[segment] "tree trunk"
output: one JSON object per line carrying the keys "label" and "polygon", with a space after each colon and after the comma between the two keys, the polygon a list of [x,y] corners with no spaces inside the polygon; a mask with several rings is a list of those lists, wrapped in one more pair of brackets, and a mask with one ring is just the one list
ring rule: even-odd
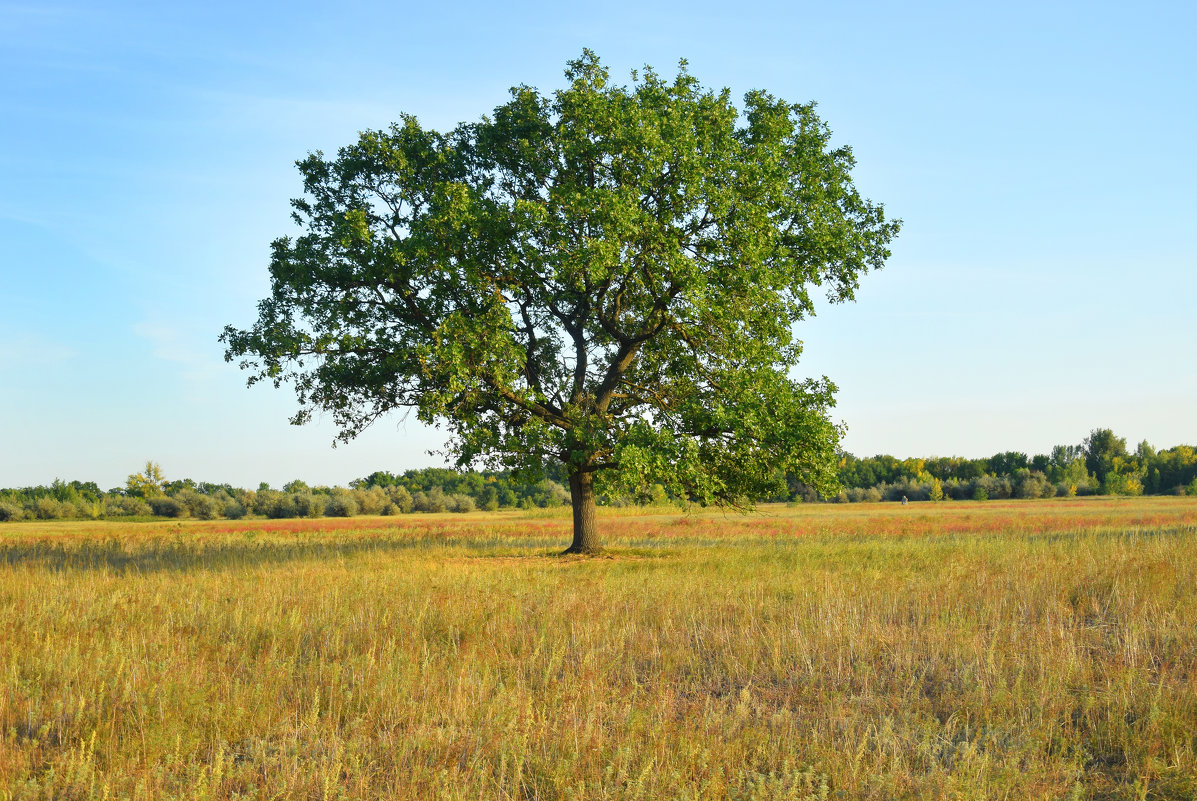
{"label": "tree trunk", "polygon": [[573,543],[564,553],[571,554],[594,554],[600,551],[598,536],[595,499],[593,489],[593,472],[575,472],[570,475],[570,486],[573,511]]}

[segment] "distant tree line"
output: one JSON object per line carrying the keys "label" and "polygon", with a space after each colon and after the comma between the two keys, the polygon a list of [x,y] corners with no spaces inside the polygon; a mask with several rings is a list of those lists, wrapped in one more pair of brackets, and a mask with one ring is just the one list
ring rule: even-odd
{"label": "distant tree line", "polygon": [[352,482],[349,487],[310,486],[301,480],[290,481],[277,490],[264,483],[254,490],[189,479],[167,480],[156,463],[148,462],[143,471],[129,476],[124,486],[102,491],[95,482],[54,481],[52,485],[0,490],[0,521],[28,519],[175,518],[238,519],[251,515],[269,518],[344,517],[359,515],[393,515],[423,512],[468,512],[482,510],[550,508],[569,504],[569,491],[555,477],[547,476],[535,481],[517,480],[510,472],[465,472],[436,468],[409,470],[400,475],[380,471]]}
{"label": "distant tree line", "polygon": [[[897,500],[977,500],[1088,495],[1197,494],[1197,449],[1183,444],[1158,451],[1144,440],[1131,453],[1124,438],[1117,437],[1111,429],[1095,429],[1080,445],[1058,445],[1048,454],[1033,455],[1012,451],[978,459],[947,457],[898,459],[886,454],[862,459],[845,453],[840,458],[838,476],[842,489],[834,499],[843,502]],[[795,499],[809,499],[809,493],[801,486],[792,488]]]}
{"label": "distant tree line", "polygon": [[[31,519],[173,518],[237,519],[252,515],[266,518],[333,517],[560,507],[571,502],[559,468],[548,467],[538,480],[524,480],[507,471],[462,471],[440,468],[409,470],[401,474],[379,471],[351,482],[349,487],[310,486],[298,478],[276,489],[264,483],[254,490],[189,479],[167,480],[156,463],[148,462],[143,471],[129,476],[124,486],[104,491],[94,482],[56,480],[47,486],[0,490],[0,521]],[[822,497],[791,476],[778,476],[778,491],[756,501],[900,501],[978,500],[1088,495],[1197,494],[1197,449],[1186,444],[1158,451],[1144,441],[1133,451],[1109,429],[1096,429],[1079,445],[1054,447],[1051,453],[1032,456],[1014,450],[979,459],[948,457],[898,459],[887,455],[862,458],[843,453],[837,474],[842,488],[835,496]],[[609,506],[684,504],[686,499],[670,497],[660,485],[653,485],[634,496],[605,496],[600,501]]]}

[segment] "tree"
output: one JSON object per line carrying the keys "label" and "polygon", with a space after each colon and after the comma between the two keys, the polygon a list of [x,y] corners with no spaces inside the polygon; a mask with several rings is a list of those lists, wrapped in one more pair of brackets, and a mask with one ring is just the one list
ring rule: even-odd
{"label": "tree", "polygon": [[1028,468],[1028,456],[1024,453],[1011,451],[996,454],[988,460],[989,470],[996,476],[1013,476],[1017,470]]}
{"label": "tree", "polygon": [[1105,484],[1108,475],[1112,472],[1116,472],[1116,459],[1122,459],[1128,455],[1125,438],[1117,437],[1111,429],[1094,429],[1084,441],[1082,446],[1084,451],[1087,470],[1095,475],[1099,483]]}
{"label": "tree", "polygon": [[146,498],[161,496],[164,492],[165,478],[159,465],[152,461],[147,461],[143,472],[128,476],[126,484],[126,492],[132,496]]}
{"label": "tree", "polygon": [[490,117],[443,134],[423,127],[410,115],[388,130],[366,132],[331,161],[318,152],[299,162],[306,196],[292,202],[302,235],[273,242],[271,295],[260,303],[257,323],[248,330],[225,327],[226,358],[252,371],[249,380],[292,384],[301,407],[291,422],[302,424],[317,410],[330,411],[345,441],[393,409],[415,409],[422,421],[446,425],[455,461],[539,473],[557,459],[567,471],[574,514],[573,553],[598,550],[594,480],[635,491],[660,483],[668,492],[704,503],[737,503],[770,491],[786,471],[827,490],[833,486],[839,428],[827,418],[835,387],[829,379],[791,379],[801,348],[790,326],[815,312],[810,290],[821,284],[832,302],[851,300],[862,273],[882,266],[899,225],[859,194],[851,181],[852,151],[830,145],[831,133],[810,104],[791,105],[758,90],[746,94],[741,115],[726,91],[706,91],[682,63],[672,83],[648,69],[627,87],[614,85],[596,56],[587,50],[565,70],[569,86],[548,96],[522,85]]}

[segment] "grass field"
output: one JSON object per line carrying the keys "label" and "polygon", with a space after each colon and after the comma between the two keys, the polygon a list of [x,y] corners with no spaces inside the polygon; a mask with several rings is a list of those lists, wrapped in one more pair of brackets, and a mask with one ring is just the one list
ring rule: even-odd
{"label": "grass field", "polygon": [[767,508],[756,514],[604,516],[600,521],[611,552],[600,558],[560,558],[569,537],[567,516],[431,515],[340,520],[153,523],[20,523],[0,525],[0,799],[436,799],[790,799],[823,798],[1194,799],[1197,795],[1197,498]]}

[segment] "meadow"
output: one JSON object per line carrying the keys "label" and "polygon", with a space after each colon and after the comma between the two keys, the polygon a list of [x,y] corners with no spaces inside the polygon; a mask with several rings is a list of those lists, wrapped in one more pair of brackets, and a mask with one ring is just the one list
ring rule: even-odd
{"label": "meadow", "polygon": [[569,540],[569,513],[505,513],[275,521],[25,522],[0,525],[0,799],[975,799],[1192,799],[1197,797],[1197,498],[766,506],[754,514],[604,513],[600,520],[609,552],[595,559],[558,556]]}

